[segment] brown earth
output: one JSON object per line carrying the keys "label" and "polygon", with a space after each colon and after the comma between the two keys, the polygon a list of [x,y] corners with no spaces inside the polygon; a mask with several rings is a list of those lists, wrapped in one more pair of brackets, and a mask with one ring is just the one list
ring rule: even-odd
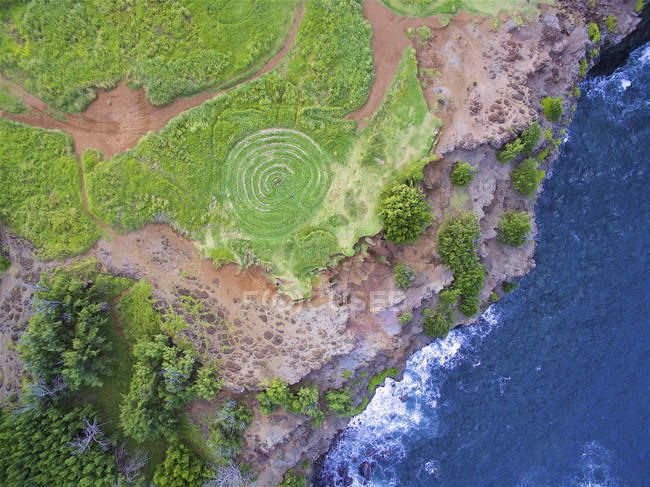
{"label": "brown earth", "polygon": [[120,81],[116,88],[108,91],[97,89],[97,97],[82,114],[60,114],[58,119],[53,116],[49,107],[38,98],[15,85],[10,87],[23,97],[30,113],[12,114],[0,110],[0,116],[42,128],[63,130],[71,134],[75,143],[75,152],[80,155],[89,148],[101,149],[107,159],[134,146],[147,132],[160,130],[175,116],[260,76],[274,68],[284,57],[290,48],[296,35],[304,13],[304,0],[303,0],[297,12],[293,26],[281,50],[274,56],[258,71],[247,78],[220,91],[198,94],[188,98],[179,98],[169,105],[157,107],[149,103],[143,90],[133,90],[128,88],[124,80]]}

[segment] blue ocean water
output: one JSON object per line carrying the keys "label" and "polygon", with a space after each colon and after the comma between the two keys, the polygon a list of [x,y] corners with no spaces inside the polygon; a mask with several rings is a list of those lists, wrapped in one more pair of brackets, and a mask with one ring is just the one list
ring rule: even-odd
{"label": "blue ocean water", "polygon": [[[365,412],[354,420],[325,459],[322,485],[417,486],[617,487],[650,486],[650,52],[650,43],[634,52],[626,64],[610,77],[590,79],[581,84],[582,95],[566,142],[537,204],[536,269],[522,280],[519,289],[486,311],[476,326],[452,331],[446,340],[434,343],[411,356],[403,381],[380,388]],[[370,480],[365,483],[358,471],[363,460],[373,465]]]}

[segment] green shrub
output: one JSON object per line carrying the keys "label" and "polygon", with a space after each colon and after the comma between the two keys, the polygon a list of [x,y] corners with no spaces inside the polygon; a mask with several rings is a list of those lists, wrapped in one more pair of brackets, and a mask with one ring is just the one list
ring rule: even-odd
{"label": "green shrub", "polygon": [[290,395],[288,406],[287,408],[290,413],[295,414],[303,414],[311,416],[317,415],[318,408],[319,394],[318,388],[315,386],[303,386],[294,394]]}
{"label": "green shrub", "polygon": [[530,219],[528,213],[524,211],[523,212],[507,211],[501,217],[499,221],[499,228],[497,240],[501,243],[514,247],[518,247],[526,243],[527,238],[531,229]]}
{"label": "green shrub", "polygon": [[489,297],[489,298],[492,302],[496,302],[499,301],[499,297],[497,293],[496,292],[492,292]]}
{"label": "green shrub", "polygon": [[480,235],[480,229],[478,218],[471,213],[465,213],[444,223],[438,231],[437,242],[437,250],[446,266],[450,268],[454,276],[454,280],[451,286],[451,290],[459,295],[460,301],[459,310],[467,316],[473,316],[478,310],[478,294],[482,288],[485,275],[485,268],[477,254],[476,242]]}
{"label": "green shrub", "polygon": [[257,396],[261,412],[266,415],[271,414],[275,411],[276,407],[285,408],[288,406],[290,397],[290,392],[287,384],[279,378],[275,378],[271,381],[260,384],[260,386],[265,388],[262,392],[258,393]]}
{"label": "green shrub", "polygon": [[453,169],[451,173],[450,179],[452,184],[456,186],[463,187],[467,185],[474,179],[475,175],[475,169],[468,163],[462,161],[458,161],[454,163]]}
{"label": "green shrub", "polygon": [[609,32],[615,32],[617,24],[617,17],[611,14],[606,18],[605,22]]}
{"label": "green shrub", "polygon": [[545,139],[545,140],[549,141],[553,140],[552,130],[549,126],[546,130],[544,135]]}
{"label": "green shrub", "polygon": [[583,77],[586,76],[587,69],[588,65],[586,58],[584,58],[580,63],[579,67],[580,65],[579,77]]}
{"label": "green shrub", "polygon": [[532,123],[530,127],[522,132],[520,138],[523,143],[523,150],[526,154],[531,155],[536,147],[542,134],[542,130],[537,120]]}
{"label": "green shrub", "polygon": [[517,282],[503,282],[502,284],[502,288],[505,293],[509,293],[515,290],[520,286]]}
{"label": "green shrub", "polygon": [[394,281],[396,286],[402,289],[406,289],[410,287],[415,278],[415,274],[414,270],[410,267],[401,263],[397,263],[394,268]]}
{"label": "green shrub", "polygon": [[636,7],[635,6],[635,10],[638,14],[642,10],[644,5],[644,1],[642,0],[637,0]]}
{"label": "green shrub", "polygon": [[141,279],[126,293],[121,297],[117,311],[117,315],[120,322],[125,324],[124,329],[125,334],[130,343],[134,344],[139,340],[143,338],[148,338],[156,334],[160,331],[161,319],[160,314],[153,309],[152,286],[147,280]]}
{"label": "green shrub", "polygon": [[9,258],[5,256],[0,256],[0,273],[2,273],[8,270],[11,265],[11,262]]}
{"label": "green shrub", "polygon": [[195,386],[194,386],[197,397],[205,400],[209,400],[215,397],[222,389],[224,382],[220,375],[220,371],[216,364],[206,364],[197,371]]}
{"label": "green shrub", "polygon": [[383,371],[379,373],[374,375],[370,380],[368,387],[368,391],[371,396],[374,393],[375,389],[383,383],[388,376],[395,378],[398,374],[398,370],[394,368],[388,368],[383,370]]}
{"label": "green shrub", "polygon": [[520,193],[525,196],[531,196],[535,194],[540,183],[545,175],[545,171],[541,170],[537,171],[537,162],[531,158],[527,158],[511,171],[511,182],[514,188]]}
{"label": "green shrub", "polygon": [[543,162],[546,159],[550,152],[550,147],[546,147],[543,151],[538,154],[537,159],[539,162]]}
{"label": "green shrub", "polygon": [[351,396],[349,389],[345,388],[333,389],[326,391],[325,398],[328,409],[340,417],[346,417],[351,416],[355,408]]}
{"label": "green shrub", "polygon": [[300,474],[294,473],[294,469],[290,469],[284,474],[283,481],[275,487],[306,487],[306,480],[305,476]]}
{"label": "green shrub", "polygon": [[425,316],[423,319],[423,329],[426,334],[434,338],[445,338],[453,325],[453,321],[450,313],[439,310],[429,316]]}
{"label": "green shrub", "polygon": [[562,101],[563,101],[561,97],[554,97],[546,96],[542,101],[543,110],[544,114],[549,121],[556,122],[562,117],[563,113]]}
{"label": "green shrub", "polygon": [[575,88],[574,86],[574,96],[575,98],[579,98],[581,95],[580,89],[577,85]]}
{"label": "green shrub", "polygon": [[518,138],[507,143],[503,148],[497,151],[496,158],[500,163],[505,163],[509,162],[518,156],[522,152],[524,148],[524,142]]}
{"label": "green shrub", "polygon": [[183,444],[178,442],[174,442],[169,445],[164,462],[157,467],[154,476],[154,482],[159,487],[200,487],[206,479],[208,471],[204,461]]}
{"label": "green shrub", "polygon": [[415,35],[415,31],[413,28],[409,27],[408,29],[407,27],[406,35],[408,39],[414,39]]}
{"label": "green shrub", "polygon": [[407,311],[403,313],[398,317],[398,319],[399,323],[405,325],[411,322],[412,318],[411,312]]}
{"label": "green shrub", "polygon": [[427,26],[423,26],[418,29],[418,34],[420,38],[424,41],[428,41],[431,37],[431,31],[429,27]]}
{"label": "green shrub", "polygon": [[592,42],[596,42],[600,41],[601,35],[600,37],[600,32],[597,24],[593,23],[589,23],[588,26],[588,34],[589,38]]}
{"label": "green shrub", "polygon": [[397,244],[415,243],[419,236],[433,219],[430,205],[421,189],[404,184],[397,184],[392,187],[386,197],[382,200],[379,212],[383,222],[384,235],[387,240]]}

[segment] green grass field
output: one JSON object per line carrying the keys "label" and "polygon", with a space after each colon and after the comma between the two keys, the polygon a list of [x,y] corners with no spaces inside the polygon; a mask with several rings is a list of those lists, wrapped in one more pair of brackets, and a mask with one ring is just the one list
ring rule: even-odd
{"label": "green grass field", "polygon": [[[462,10],[472,13],[490,16],[495,16],[501,12],[511,12],[515,11],[525,13],[531,12],[534,8],[531,4],[543,2],[536,0],[530,1],[528,0],[379,0],[385,5],[400,15],[412,17],[426,17],[438,14],[454,14],[458,13]],[[545,3],[553,3],[549,0]]]}
{"label": "green grass field", "polygon": [[12,231],[29,239],[39,248],[39,255],[47,260],[80,253],[91,247],[100,235],[99,229],[83,208],[79,168],[73,152],[71,137],[64,133],[33,128],[0,118],[0,179],[2,186],[0,193],[0,218]]}
{"label": "green grass field", "polygon": [[265,62],[280,49],[292,25],[299,4],[299,0],[186,0],[171,2],[82,0],[33,0],[28,2],[8,0],[0,4],[0,74],[19,83],[56,109],[71,112],[82,111],[95,97],[95,88],[111,88],[125,76],[133,87],[143,87],[152,103],[158,105],[170,103],[174,98],[229,85],[260,69]]}
{"label": "green grass field", "polygon": [[[417,75],[415,49],[406,50],[395,77],[381,105],[365,129],[358,133],[356,123],[343,117],[365,103],[374,75],[370,42],[372,32],[361,11],[361,0],[307,0],[304,18],[289,54],[275,70],[175,117],[161,131],[147,134],[133,149],[105,161],[99,151],[89,150],[82,157],[90,213],[119,231],[133,231],[150,222],[164,222],[200,241],[200,249],[218,264],[233,261],[243,266],[257,264],[282,282],[281,291],[295,298],[309,297],[313,279],[323,269],[354,253],[354,246],[360,237],[377,233],[382,225],[376,209],[382,191],[415,163],[429,156],[439,122],[428,110]],[[7,211],[1,216],[18,232],[45,247],[49,257],[79,252],[93,243],[100,234],[91,219],[84,215],[79,192],[79,173],[66,136],[5,122],[0,127],[20,131],[20,137],[0,131],[0,140],[12,139],[4,149],[1,169],[17,182],[16,167],[33,167],[35,157],[47,171],[34,171],[28,181],[45,194],[59,187],[55,200],[67,204],[56,213],[45,204],[46,194],[22,217],[27,195],[21,200],[18,186],[5,195]],[[52,150],[34,146],[44,135],[58,141],[66,157],[52,158]],[[231,4],[233,18],[250,18],[243,3]],[[46,232],[43,221],[61,221],[55,232]],[[56,162],[65,165],[65,171],[49,172]],[[26,147],[17,140],[29,137],[32,145]],[[28,223],[33,220],[40,222],[35,229]]]}

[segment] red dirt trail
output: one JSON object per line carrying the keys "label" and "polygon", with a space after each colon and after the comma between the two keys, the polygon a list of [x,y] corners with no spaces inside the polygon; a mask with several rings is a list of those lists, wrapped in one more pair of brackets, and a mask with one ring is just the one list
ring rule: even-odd
{"label": "red dirt trail", "polygon": [[20,90],[31,113],[25,114],[13,114],[0,110],[0,116],[41,128],[63,130],[71,134],[75,143],[75,152],[80,155],[89,148],[101,149],[107,159],[134,146],[147,132],[161,130],[171,118],[210,99],[220,95],[273,69],[284,57],[292,45],[304,14],[304,0],[297,12],[293,26],[281,50],[266,63],[263,68],[245,79],[225,89],[215,92],[203,93],[187,98],[181,98],[166,106],[157,107],[150,104],[147,100],[144,91],[129,89],[124,81],[120,81],[115,89],[109,91],[97,90],[98,96],[81,114],[65,114],[67,120],[59,120],[46,112],[49,108],[44,102],[23,90]]}

